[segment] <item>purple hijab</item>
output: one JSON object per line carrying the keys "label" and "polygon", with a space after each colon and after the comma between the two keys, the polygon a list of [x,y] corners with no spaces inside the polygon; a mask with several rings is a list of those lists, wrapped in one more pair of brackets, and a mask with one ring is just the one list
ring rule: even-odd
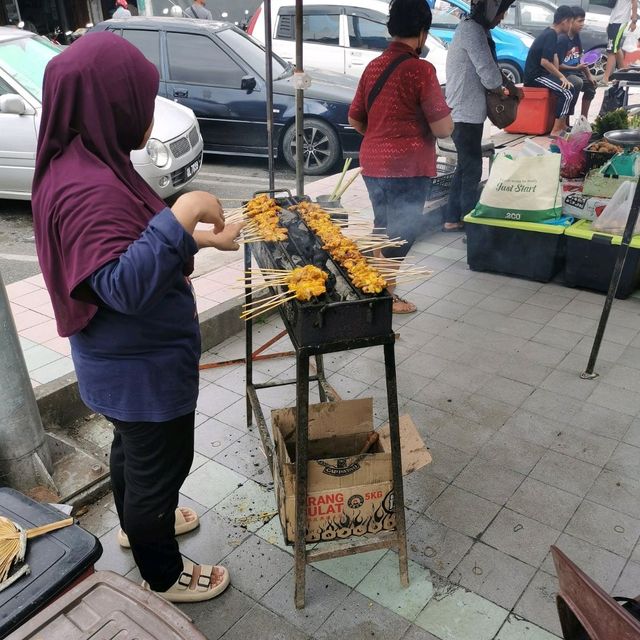
{"label": "purple hijab", "polygon": [[39,134],[32,198],[35,237],[38,256],[44,279],[51,297],[59,335],[70,336],[85,328],[97,310],[95,297],[84,281],[99,268],[120,255],[139,237],[152,217],[166,206],[135,170],[128,154],[140,145],[153,118],[155,98],[159,85],[159,72],[136,47],[114,34],[102,32],[87,34],[48,63],[44,77],[42,117]]}

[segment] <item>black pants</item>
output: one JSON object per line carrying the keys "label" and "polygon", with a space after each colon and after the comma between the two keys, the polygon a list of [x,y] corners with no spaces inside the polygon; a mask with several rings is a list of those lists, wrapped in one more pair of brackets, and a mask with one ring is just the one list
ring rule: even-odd
{"label": "black pants", "polygon": [[476,124],[455,122],[452,137],[457,153],[457,165],[450,189],[448,204],[445,216],[445,222],[452,223],[457,223],[467,214],[474,209],[478,201],[478,192],[482,176],[482,144],[483,124]]}
{"label": "black pants", "polygon": [[112,487],[115,503],[122,528],[128,536],[134,558],[142,576],[154,591],[165,591],[176,582],[183,568],[183,563],[175,536],[175,511],[178,505],[179,490],[188,474],[193,460],[194,444],[194,412],[166,422],[123,422],[108,418],[114,424],[115,430],[110,459]]}
{"label": "black pants", "polygon": [[424,207],[431,182],[428,177],[386,178],[365,177],[364,178],[374,212],[374,225],[377,229],[376,233],[386,233],[391,238],[402,238],[408,242],[400,247],[387,248],[382,251],[383,256],[389,258],[402,257],[406,256],[422,228]]}

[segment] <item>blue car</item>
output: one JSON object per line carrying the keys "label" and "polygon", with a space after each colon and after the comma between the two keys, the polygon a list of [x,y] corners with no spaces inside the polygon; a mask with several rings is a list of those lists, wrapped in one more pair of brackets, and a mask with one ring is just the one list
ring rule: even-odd
{"label": "blue car", "polygon": [[[517,83],[522,81],[524,73],[524,68],[528,52],[534,38],[528,34],[518,30],[504,27],[499,27],[492,30],[492,35],[495,42],[499,65],[508,77],[513,81]],[[451,42],[456,26],[469,11],[469,4],[462,0],[427,0],[433,11],[433,21],[430,33],[447,43]]]}

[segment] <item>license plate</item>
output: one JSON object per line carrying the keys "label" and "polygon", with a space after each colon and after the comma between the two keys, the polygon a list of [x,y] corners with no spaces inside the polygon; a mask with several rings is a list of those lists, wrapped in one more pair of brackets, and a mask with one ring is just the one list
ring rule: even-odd
{"label": "license plate", "polygon": [[186,172],[186,178],[188,179],[192,177],[198,170],[200,165],[200,161],[198,160],[187,167]]}

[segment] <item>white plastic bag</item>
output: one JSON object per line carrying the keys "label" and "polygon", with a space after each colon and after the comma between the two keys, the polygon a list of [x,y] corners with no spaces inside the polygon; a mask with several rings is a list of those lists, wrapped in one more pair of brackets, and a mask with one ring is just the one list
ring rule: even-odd
{"label": "white plastic bag", "polygon": [[[622,235],[625,229],[636,187],[636,182],[624,181],[617,190],[609,203],[605,208],[602,213],[592,224],[592,230],[617,235]],[[640,228],[637,222],[633,234],[639,233]],[[640,217],[638,221],[640,224]]]}
{"label": "white plastic bag", "polygon": [[632,53],[636,51],[638,47],[638,41],[640,34],[637,29],[633,31],[626,30],[622,46],[623,51],[628,53]]}
{"label": "white plastic bag", "polygon": [[592,134],[592,129],[587,119],[583,116],[579,116],[575,121],[575,122],[572,126],[570,136],[575,134],[587,132]]}

